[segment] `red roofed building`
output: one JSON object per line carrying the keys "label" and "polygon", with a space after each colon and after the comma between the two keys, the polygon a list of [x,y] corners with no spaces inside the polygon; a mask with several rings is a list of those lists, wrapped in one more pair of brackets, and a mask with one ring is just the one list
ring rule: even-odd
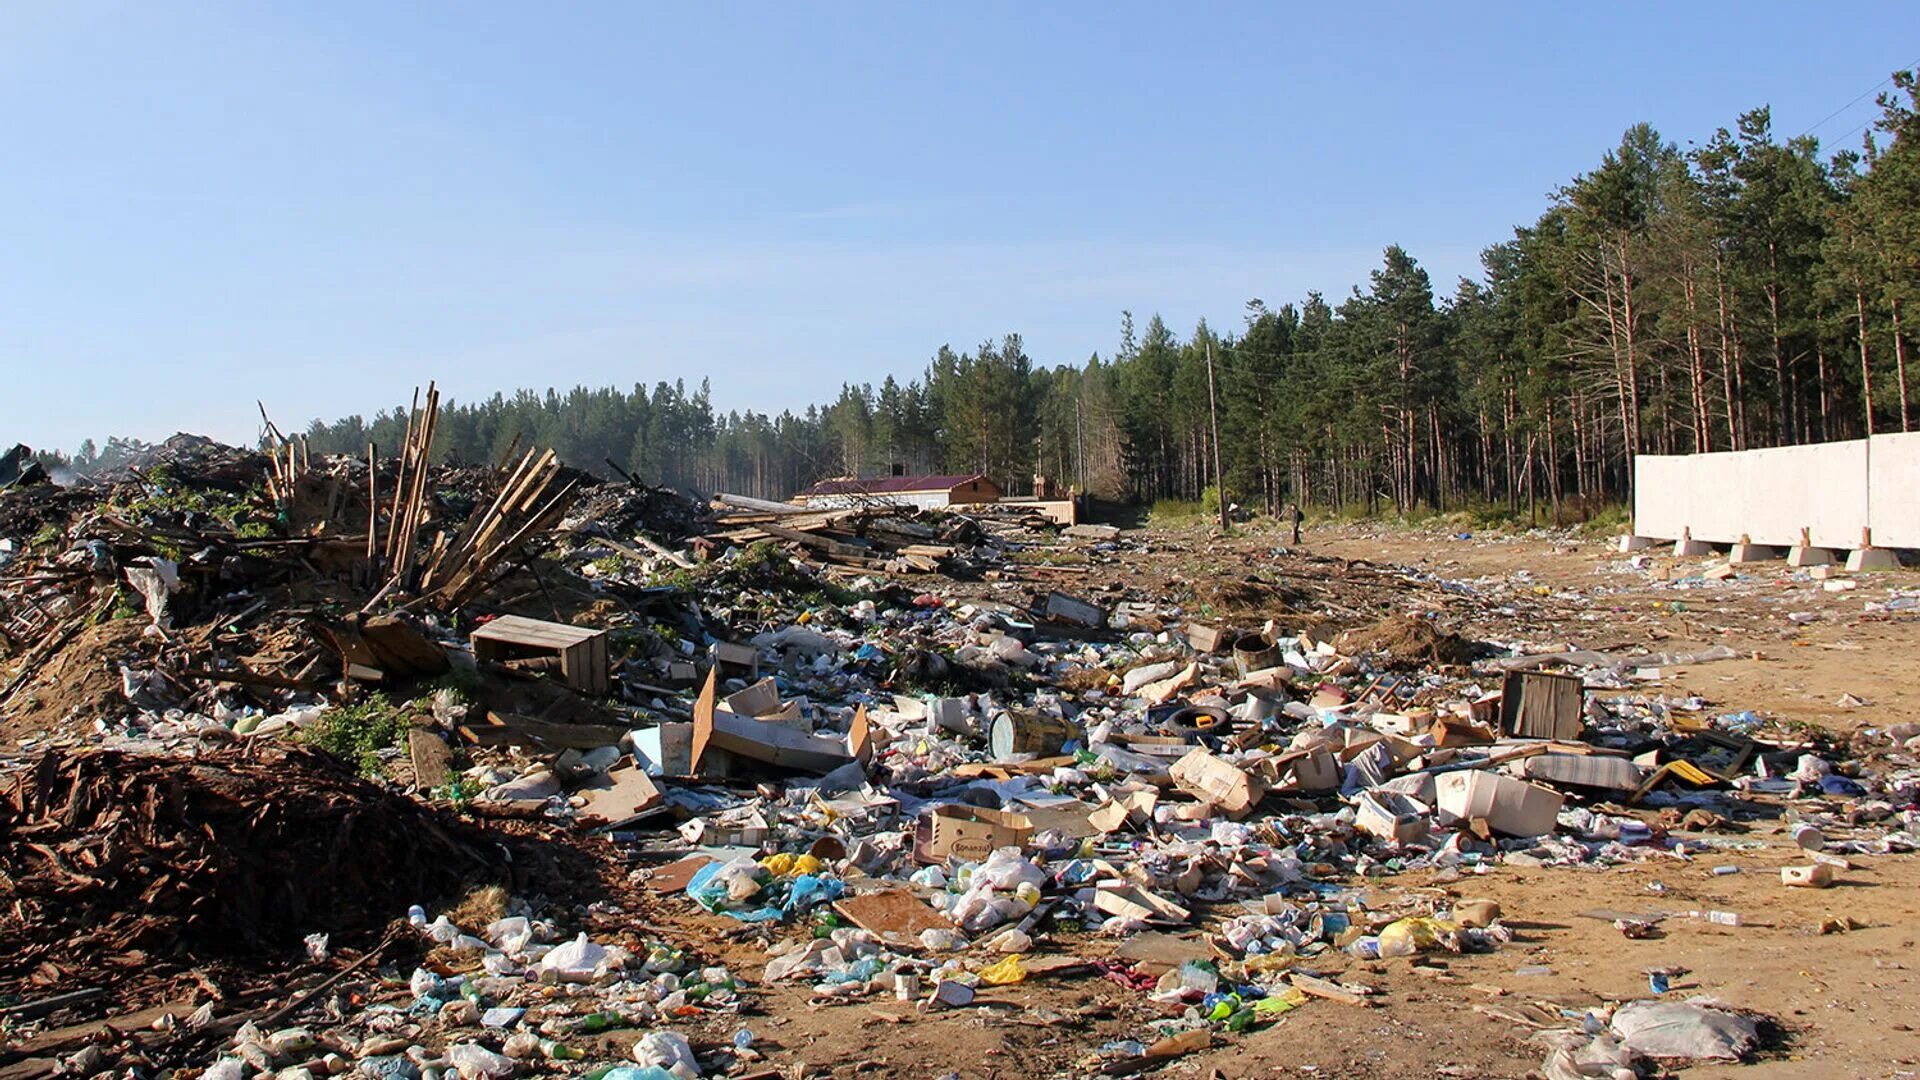
{"label": "red roofed building", "polygon": [[985,475],[903,476],[831,479],[816,484],[795,496],[793,501],[812,509],[834,509],[878,505],[910,506],[923,509],[965,504],[998,502],[1003,490]]}

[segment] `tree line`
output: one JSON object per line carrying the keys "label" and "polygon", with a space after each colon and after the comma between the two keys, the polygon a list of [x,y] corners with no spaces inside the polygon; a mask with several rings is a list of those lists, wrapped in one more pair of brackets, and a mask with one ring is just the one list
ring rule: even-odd
{"label": "tree line", "polygon": [[[1334,299],[1317,292],[1276,306],[1249,300],[1241,326],[1219,331],[1203,322],[1182,339],[1155,315],[1141,327],[1123,313],[1117,347],[1078,364],[1035,365],[1017,333],[964,352],[941,346],[916,379],[841,386],[837,400],[777,414],[716,410],[706,383],[500,394],[444,407],[436,452],[453,461],[496,461],[512,443],[552,445],[570,465],[607,474],[609,462],[646,481],[780,499],[823,477],[907,471],[984,472],[1016,492],[1041,474],[1102,497],[1145,502],[1201,497],[1219,467],[1229,499],[1255,507],[1451,508],[1474,503],[1586,511],[1630,496],[1632,454],[1704,452],[1833,440],[1910,429],[1916,418],[1908,370],[1920,276],[1920,96],[1915,72],[1896,73],[1860,146],[1824,156],[1810,135],[1780,139],[1764,106],[1684,150],[1643,123],[1555,193],[1539,217],[1483,251],[1481,273],[1442,294],[1410,253],[1391,245],[1365,285]],[[312,424],[306,432],[315,453],[399,446],[406,409]]]}

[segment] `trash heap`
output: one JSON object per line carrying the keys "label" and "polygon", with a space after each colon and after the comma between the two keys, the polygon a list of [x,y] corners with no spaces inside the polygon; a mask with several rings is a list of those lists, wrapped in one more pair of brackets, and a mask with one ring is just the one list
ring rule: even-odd
{"label": "trash heap", "polygon": [[[84,488],[24,483],[0,496],[0,717],[24,750],[3,760],[0,942],[20,973],[0,993],[65,994],[115,950],[179,973],[215,955],[264,954],[335,981],[269,1009],[208,997],[179,1032],[61,1053],[71,1072],[99,1072],[137,1058],[207,1068],[224,1080],[343,1072],[411,1080],[595,1071],[614,1080],[749,1072],[763,1056],[739,1020],[762,994],[798,991],[824,1006],[892,1001],[928,1013],[971,1008],[1005,988],[1051,979],[1098,979],[1158,1017],[1074,1063],[1082,1074],[1132,1074],[1310,1008],[1374,1006],[1384,995],[1360,967],[1380,960],[1501,950],[1514,940],[1498,903],[1432,889],[1498,868],[1714,859],[1743,820],[1782,815],[1804,857],[1783,869],[1783,886],[1824,887],[1847,872],[1847,855],[1915,850],[1918,728],[1878,730],[1859,744],[1657,693],[1659,667],[1731,659],[1733,651],[1620,654],[1463,639],[1434,614],[1462,597],[1524,615],[1526,589],[1499,596],[1419,572],[1317,564],[1229,583],[1098,581],[1097,569],[1159,542],[1104,526],[1060,527],[1022,511],[942,513],[875,505],[825,513],[726,495],[706,504],[631,479],[604,484],[518,447],[494,467],[430,463],[438,395],[430,386],[397,458],[315,457],[273,430],[262,453],[173,439],[140,465]],[[1631,1068],[1677,1021],[1620,1008],[1546,1049],[1561,1076]],[[719,946],[758,950],[760,973],[711,959]],[[446,906],[481,883],[502,887],[488,904]]]}

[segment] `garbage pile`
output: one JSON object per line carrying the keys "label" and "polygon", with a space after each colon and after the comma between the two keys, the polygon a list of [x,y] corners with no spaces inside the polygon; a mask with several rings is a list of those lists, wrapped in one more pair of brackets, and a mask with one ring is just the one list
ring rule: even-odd
{"label": "garbage pile", "polygon": [[[1488,869],[1716,858],[1726,827],[1780,814],[1803,856],[1782,883],[1821,888],[1847,873],[1846,855],[1916,850],[1916,730],[1887,730],[1861,746],[1657,691],[1657,668],[1735,655],[1582,652],[1463,637],[1434,614],[1475,589],[1414,571],[1322,563],[1228,583],[1098,581],[1094,568],[1154,543],[1104,526],[1059,527],[1020,511],[941,513],[878,505],[823,512],[724,495],[707,504],[632,480],[601,484],[530,448],[491,468],[430,463],[437,395],[430,387],[397,459],[315,458],[276,432],[259,454],[187,440],[92,488],[21,487],[0,497],[0,715],[24,752],[5,758],[0,943],[18,971],[0,993],[70,992],[69,958],[151,952],[183,961],[253,953],[333,971],[337,994],[251,1014],[211,1001],[182,1061],[226,1078],[346,1071],[404,1079],[578,1072],[622,1058],[611,1080],[742,1072],[763,1059],[751,1030],[716,1033],[772,988],[800,988],[823,1007],[892,1002],[931,1016],[1033,981],[1095,979],[1160,1017],[1073,1063],[1084,1074],[1138,1072],[1308,1008],[1373,1007],[1384,998],[1365,964],[1509,948],[1515,937],[1494,901],[1390,885],[1398,874],[1463,885]],[[1564,1076],[1631,1068],[1670,1020],[1622,1008],[1549,1049]],[[482,881],[510,887],[486,911],[428,910]],[[760,952],[760,973],[700,958],[719,941]],[[112,1069],[120,1059],[97,1047],[72,1072]],[[638,1039],[620,1048],[581,1039],[618,1030]]]}

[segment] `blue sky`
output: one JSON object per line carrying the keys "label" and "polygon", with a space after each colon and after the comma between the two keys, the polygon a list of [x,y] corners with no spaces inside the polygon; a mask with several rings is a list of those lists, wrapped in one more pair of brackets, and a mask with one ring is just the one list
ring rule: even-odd
{"label": "blue sky", "polygon": [[[513,388],[711,379],[718,406],[777,410],[835,397],[839,383],[917,374],[936,348],[1020,331],[1038,363],[1075,363],[1115,345],[1121,310],[1162,314],[1182,336],[1200,319],[1237,325],[1245,300],[1294,301],[1311,288],[1342,295],[1397,241],[1429,267],[1441,292],[1640,119],[1684,144],[1767,102],[1782,136],[1800,133],[1920,54],[1912,0],[1826,8],[1798,3],[1509,5],[955,4],[11,4],[0,9],[0,441],[70,449],[85,435],[157,438],[183,429],[241,441],[256,433],[258,397],[285,426],[396,404],[431,377],[457,399]],[[1867,99],[1827,120],[1814,133],[1853,144],[1874,107]]]}

